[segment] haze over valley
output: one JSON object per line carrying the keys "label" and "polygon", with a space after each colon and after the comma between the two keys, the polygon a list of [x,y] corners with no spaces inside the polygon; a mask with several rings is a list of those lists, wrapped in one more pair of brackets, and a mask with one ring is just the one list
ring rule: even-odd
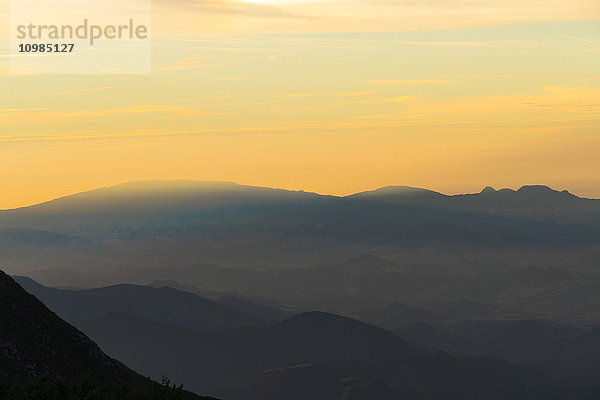
{"label": "haze over valley", "polygon": [[599,307],[600,279],[600,200],[588,199],[540,185],[524,186],[517,190],[485,188],[479,193],[450,196],[424,189],[393,186],[343,197],[239,185],[225,182],[134,182],[77,194],[34,206],[0,212],[1,266],[59,317],[81,329],[108,354],[143,375],[158,381],[165,375],[192,392],[224,399],[264,399],[282,396],[297,399],[341,399],[342,393],[352,393],[353,399],[456,399],[460,398],[537,399],[593,398],[600,373]]}

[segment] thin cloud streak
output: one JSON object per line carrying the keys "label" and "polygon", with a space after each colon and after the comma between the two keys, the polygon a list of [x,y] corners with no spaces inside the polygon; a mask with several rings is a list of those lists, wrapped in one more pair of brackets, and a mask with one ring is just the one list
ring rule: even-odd
{"label": "thin cloud streak", "polygon": [[395,85],[399,84],[400,85],[405,84],[409,85],[418,84],[434,85],[445,84],[451,84],[461,82],[454,80],[437,80],[425,79],[421,80],[417,79],[416,80],[410,79],[399,79],[397,80],[393,79],[388,80],[371,80],[363,82],[367,84],[380,85]]}
{"label": "thin cloud streak", "polygon": [[51,111],[56,109],[54,108],[14,108],[10,109],[0,109],[0,113],[13,113],[30,112]]}
{"label": "thin cloud streak", "polygon": [[596,45],[600,45],[600,42],[598,42],[582,38],[570,35],[564,34],[557,34],[560,36],[574,40],[582,42]]}
{"label": "thin cloud streak", "polygon": [[288,94],[279,94],[271,96],[274,98],[299,98],[318,97],[322,96],[333,97],[355,97],[375,94],[377,92],[371,91],[356,91],[354,92],[342,93],[320,92],[310,93]]}
{"label": "thin cloud streak", "polygon": [[41,98],[46,97],[59,96],[73,94],[89,92],[105,90],[114,89],[114,86],[107,86],[103,87],[89,88],[82,89],[78,89],[63,91],[42,94],[27,96],[16,97],[8,98],[4,98],[0,99],[0,101],[5,101],[20,100]]}

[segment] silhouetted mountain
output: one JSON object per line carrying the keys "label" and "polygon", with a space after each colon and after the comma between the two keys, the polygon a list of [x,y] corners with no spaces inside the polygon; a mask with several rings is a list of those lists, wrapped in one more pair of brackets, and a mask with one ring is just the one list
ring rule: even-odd
{"label": "silhouetted mountain", "polygon": [[116,270],[127,264],[133,268],[163,265],[168,261],[173,265],[211,263],[248,269],[277,269],[283,266],[304,267],[367,253],[403,257],[408,249],[432,248],[445,249],[528,249],[540,246],[553,249],[600,244],[600,201],[579,198],[566,192],[558,192],[543,186],[526,186],[516,191],[505,189],[466,195],[449,196],[422,189],[390,187],[346,197],[322,196],[317,194],[238,185],[232,183],[175,181],[171,182],[138,182],[77,194],[27,208],[0,211],[1,229],[25,229],[50,232],[75,238],[54,244],[42,235],[13,247],[0,237],[0,247],[5,254],[12,272],[35,270],[42,260],[46,267],[97,271]]}
{"label": "silhouetted mountain", "polygon": [[121,312],[142,317],[147,319],[204,331],[233,329],[240,326],[259,325],[265,322],[235,309],[202,298],[192,293],[184,292],[168,287],[157,289],[152,287],[131,285],[120,285],[95,289],[81,290],[67,290],[48,288],[26,277],[15,277],[16,281],[26,290],[37,297],[64,319],[72,321],[95,318],[111,312]]}
{"label": "silhouetted mountain", "polygon": [[489,186],[483,189],[480,193],[457,195],[450,196],[427,190],[403,187],[388,187],[369,192],[358,193],[349,197],[374,200],[381,202],[410,205],[423,205],[450,210],[468,210],[493,214],[504,215],[524,216],[537,219],[569,221],[586,225],[600,223],[600,200],[588,199],[578,197],[565,190],[557,191],[543,185],[526,185],[517,190],[507,189],[496,190]]}
{"label": "silhouetted mountain", "polygon": [[525,185],[517,190],[507,189],[496,190],[490,186],[485,187],[480,193],[456,195],[446,195],[433,191],[424,189],[402,186],[391,186],[382,188],[372,191],[363,192],[351,195],[348,197],[376,199],[382,201],[386,201],[402,203],[421,202],[441,202],[453,199],[456,204],[460,201],[479,199],[484,197],[489,200],[518,203],[525,203],[529,202],[554,203],[575,200],[589,200],[580,198],[572,194],[565,190],[561,191],[557,191],[543,185]]}
{"label": "silhouetted mountain", "polygon": [[[345,399],[337,396],[344,388],[358,395],[362,387],[365,395],[379,393],[386,398],[443,399],[473,399],[486,397],[492,399],[548,399],[547,393],[531,384],[529,388],[517,380],[506,377],[494,370],[472,362],[460,361],[448,355],[431,355],[407,344],[391,333],[344,317],[318,312],[311,312],[298,315],[275,325],[243,328],[227,332],[201,333],[142,319],[124,314],[110,314],[94,320],[77,322],[79,326],[113,355],[117,355],[134,367],[151,376],[161,373],[157,365],[166,366],[168,375],[194,389],[225,397],[256,399],[271,398],[310,399],[330,393],[333,399]],[[295,371],[288,367],[310,364],[316,367]],[[292,391],[293,387],[298,387],[299,393]],[[280,373],[272,370],[284,368]],[[399,397],[390,397],[392,393]],[[538,397],[543,392],[545,397]]]}
{"label": "silhouetted mountain", "polygon": [[514,364],[522,366],[524,371],[531,371],[553,377],[556,382],[564,382],[572,391],[571,398],[584,398],[588,395],[593,396],[600,388],[598,381],[600,377],[600,328],[592,328],[563,326],[541,321],[524,320],[511,322],[491,321],[471,321],[436,327],[421,323],[406,327],[397,331],[398,335],[409,342],[435,349],[442,349],[461,357],[493,357],[506,360]]}
{"label": "silhouetted mountain", "polygon": [[194,265],[119,271],[111,274],[110,279],[120,281],[142,283],[171,279],[177,281],[183,281],[201,291],[212,291],[218,293],[236,293],[243,297],[274,298],[285,304],[293,304],[293,309],[319,309],[328,304],[335,303],[336,299],[345,298],[340,305],[340,309],[372,308],[392,300],[409,297],[417,293],[421,294],[423,288],[436,287],[435,281],[448,285],[452,282],[460,283],[461,288],[466,282],[462,279],[446,279],[410,276],[405,273],[402,267],[387,260],[372,256],[362,256],[345,261],[321,265],[311,268],[303,268],[268,271],[247,271],[221,267],[214,265]]}
{"label": "silhouetted mountain", "polygon": [[372,199],[380,201],[384,201],[411,204],[426,203],[430,202],[431,203],[442,201],[450,197],[446,195],[430,190],[406,186],[389,186],[370,191],[362,192],[347,196],[350,198]]}
{"label": "silhouetted mountain", "polygon": [[[449,196],[412,188],[388,188],[344,198],[223,183],[173,182],[142,182],[84,193],[25,209],[0,212],[0,224],[3,229],[45,229],[50,237],[35,234],[26,240],[0,239],[0,262],[11,271],[21,271],[46,285],[71,288],[108,286],[123,283],[147,285],[162,281],[181,282],[181,288],[215,300],[225,296],[249,299],[265,299],[267,304],[294,311],[321,310],[356,316],[395,329],[403,323],[391,324],[391,320],[372,320],[364,313],[399,304],[437,314],[444,320],[473,319],[551,319],[563,323],[594,324],[600,321],[600,312],[594,294],[598,287],[598,272],[593,268],[600,260],[600,237],[599,200],[584,199],[544,187],[530,186],[515,190],[488,188],[477,194]],[[103,310],[131,312],[120,307]],[[137,314],[150,319],[150,314]]]}
{"label": "silhouetted mountain", "polygon": [[[319,310],[348,315],[388,329],[397,329],[414,322],[456,322],[475,318],[488,320],[551,319],[561,322],[593,324],[600,321],[600,312],[596,306],[597,277],[552,267],[516,267],[507,263],[476,263],[464,260],[450,266],[423,264],[406,265],[392,262],[375,256],[365,255],[340,262],[324,264],[309,268],[298,268],[267,271],[251,271],[207,265],[170,266],[159,268],[125,269],[94,278],[103,285],[119,282],[129,282],[141,285],[161,283],[175,285],[213,299],[229,296],[249,299],[272,307],[294,311]],[[130,312],[121,308],[102,308],[102,312],[117,311]],[[130,313],[153,319],[151,314]],[[233,326],[261,323],[247,321]],[[242,312],[249,315],[251,309],[238,308]],[[172,320],[157,319],[169,323],[176,323]],[[183,286],[176,282],[187,282]]]}
{"label": "silhouetted mountain", "polygon": [[[47,309],[41,302],[21,288],[12,278],[0,271],[0,397],[25,398],[28,392],[49,398],[60,398],[61,391],[64,398],[73,398],[73,390],[78,390],[82,397],[92,393],[99,399],[116,398],[118,392],[122,392],[122,398],[134,399],[171,398],[176,392],[145,379],[108,356],[93,342],[85,335]],[[190,399],[199,397],[183,391],[180,395]]]}
{"label": "silhouetted mountain", "polygon": [[78,231],[105,229],[115,225],[124,225],[164,220],[168,215],[179,214],[217,208],[248,204],[266,204],[322,197],[316,194],[259,187],[246,186],[228,182],[176,181],[139,181],[75,194],[32,206],[0,212],[0,217],[7,226],[15,225],[19,227],[23,225],[48,226],[57,227],[61,230]]}

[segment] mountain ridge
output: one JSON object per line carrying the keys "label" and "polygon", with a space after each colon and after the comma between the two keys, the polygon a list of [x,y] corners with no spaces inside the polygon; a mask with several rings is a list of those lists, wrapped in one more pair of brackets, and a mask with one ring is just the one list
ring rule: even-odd
{"label": "mountain ridge", "polygon": [[512,193],[523,193],[535,191],[539,193],[568,194],[574,198],[586,200],[600,200],[600,199],[583,197],[572,194],[567,190],[556,190],[546,185],[540,184],[531,184],[523,185],[516,189],[506,188],[496,189],[491,186],[487,186],[480,192],[467,193],[447,194],[431,189],[401,185],[389,185],[366,191],[361,191],[347,195],[331,195],[308,191],[239,184],[234,182],[226,181],[194,180],[142,180],[122,183],[74,193],[27,206],[5,209],[0,209],[0,213],[5,212],[28,210],[43,206],[43,207],[52,206],[64,201],[83,200],[91,196],[130,195],[135,191],[148,193],[164,190],[170,190],[189,191],[193,189],[205,191],[214,190],[255,190],[280,194],[315,196],[337,198],[351,198],[385,194],[401,194],[407,196],[433,196],[441,198],[448,198],[483,194]]}
{"label": "mountain ridge", "polygon": [[133,183],[101,191],[110,195],[89,192],[55,201],[51,206],[44,205],[0,213],[0,261],[10,265],[4,267],[15,275],[34,270],[41,264],[48,268],[117,271],[125,265],[133,267],[195,263],[216,264],[251,270],[261,270],[315,265],[366,253],[401,258],[406,250],[422,248],[519,251],[545,248],[564,249],[583,248],[600,244],[600,200],[584,199],[543,186],[530,185],[517,190],[485,190],[481,193],[449,196],[423,189],[391,188],[348,197],[326,196],[312,193],[246,186],[229,183],[191,183],[187,182],[163,183],[156,188],[152,182],[141,183],[141,193]]}
{"label": "mountain ridge", "polygon": [[57,289],[44,286],[27,277],[15,276],[15,280],[30,293],[36,296],[63,318],[69,321],[74,321],[98,317],[111,312],[123,312],[153,320],[202,331],[225,330],[243,326],[263,325],[265,322],[242,312],[194,294],[164,286],[160,288],[129,284],[120,284],[92,289],[74,290]]}
{"label": "mountain ridge", "polygon": [[[46,399],[60,398],[58,392],[62,393],[62,398],[127,399],[162,399],[173,398],[175,389],[150,381],[104,353],[96,343],[78,329],[61,319],[34,296],[28,293],[8,275],[0,270],[0,398],[37,398],[42,393]],[[192,393],[178,390],[179,395],[183,399],[205,399]],[[37,392],[37,396],[28,397],[28,391]]]}
{"label": "mountain ridge", "polygon": [[[386,400],[406,398],[426,400],[448,400],[485,398],[497,400],[514,399],[552,399],[537,382],[524,383],[499,371],[468,360],[461,360],[443,352],[432,354],[406,342],[390,332],[346,317],[322,312],[307,312],[290,318],[279,323],[262,327],[247,327],[225,332],[201,333],[129,316],[125,314],[112,314],[88,321],[81,321],[76,324],[109,350],[109,354],[117,355],[149,375],[154,377],[153,365],[157,359],[170,368],[167,373],[198,391],[206,392],[221,398],[261,400],[275,399],[320,400],[343,399],[371,400],[381,393]],[[330,389],[335,393],[334,397],[325,395]],[[154,349],[152,359],[147,356],[150,349]],[[350,393],[364,395],[348,397]]]}

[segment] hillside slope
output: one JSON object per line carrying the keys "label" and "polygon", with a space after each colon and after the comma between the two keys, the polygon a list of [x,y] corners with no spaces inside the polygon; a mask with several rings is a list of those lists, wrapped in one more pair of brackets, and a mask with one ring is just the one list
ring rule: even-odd
{"label": "hillside slope", "polygon": [[[60,399],[60,393],[66,394],[64,398],[70,398],[74,391],[81,391],[81,399],[92,393],[99,399],[123,398],[132,399],[171,398],[176,391],[144,378],[117,361],[107,356],[96,344],[80,331],[67,323],[45,307],[41,302],[21,288],[12,278],[0,270],[0,398],[27,395],[28,390],[34,393],[46,392],[44,398],[52,398],[55,393]],[[202,398],[187,392],[180,392],[180,398],[200,399]],[[123,395],[124,391],[130,394]]]}
{"label": "hillside slope", "polygon": [[[519,379],[504,375],[498,371],[470,361],[462,361],[445,354],[432,355],[408,344],[389,332],[345,317],[319,312],[302,313],[271,326],[242,328],[227,332],[201,333],[142,319],[124,314],[111,314],[93,320],[77,322],[78,326],[105,347],[110,354],[117,356],[150,376],[160,373],[156,366],[165,366],[168,374],[194,390],[229,399],[333,399],[338,400],[350,398],[362,399],[375,398],[380,395],[382,399],[403,398],[430,400],[471,399],[552,399],[554,393],[533,382],[526,384]],[[356,392],[358,397],[344,397],[344,392]],[[311,368],[291,368],[305,365]]]}

